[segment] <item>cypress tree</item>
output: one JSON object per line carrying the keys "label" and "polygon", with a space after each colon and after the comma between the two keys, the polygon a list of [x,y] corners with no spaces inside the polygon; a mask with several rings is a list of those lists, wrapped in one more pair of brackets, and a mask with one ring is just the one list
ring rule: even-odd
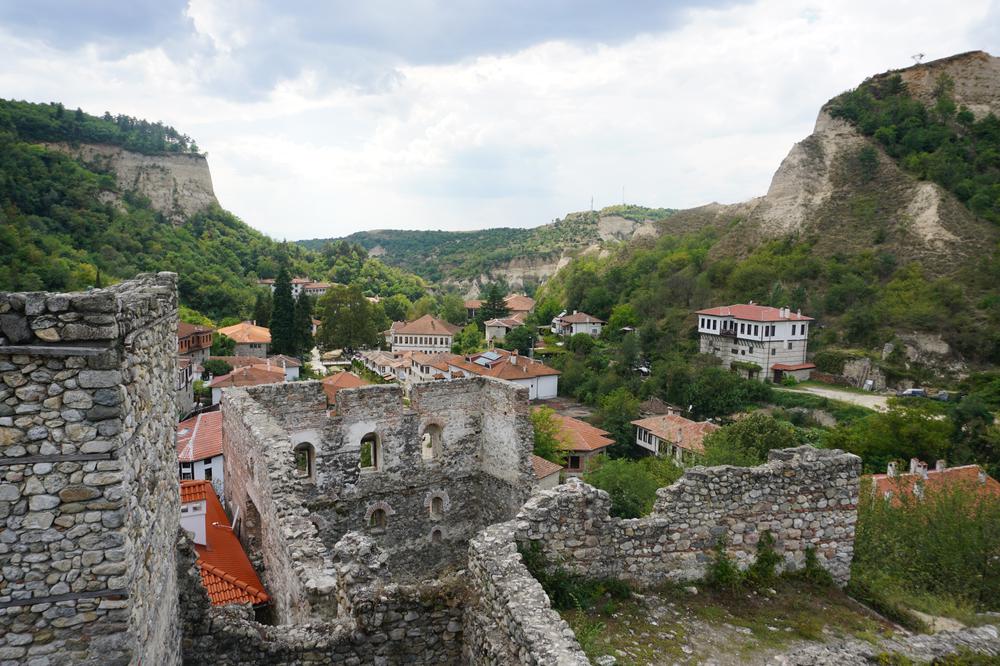
{"label": "cypress tree", "polygon": [[294,309],[295,305],[291,289],[291,281],[286,265],[283,263],[276,278],[270,324],[271,340],[271,352],[275,354],[282,354],[295,355]]}
{"label": "cypress tree", "polygon": [[312,325],[312,313],[313,309],[312,300],[307,294],[302,293],[295,304],[294,313],[294,322],[295,344],[298,355],[304,355],[309,353],[313,346]]}
{"label": "cypress tree", "polygon": [[258,326],[269,327],[271,318],[272,298],[269,288],[258,289],[256,296],[254,308],[254,320]]}

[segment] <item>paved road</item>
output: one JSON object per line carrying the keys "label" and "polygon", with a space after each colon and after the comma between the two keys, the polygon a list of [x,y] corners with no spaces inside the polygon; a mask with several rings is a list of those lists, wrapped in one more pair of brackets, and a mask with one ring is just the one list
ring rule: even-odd
{"label": "paved road", "polygon": [[832,387],[828,388],[823,388],[810,386],[793,389],[780,388],[777,390],[782,390],[798,392],[804,392],[840,401],[859,405],[863,407],[880,411],[885,411],[887,408],[887,402],[888,396],[872,393],[858,393],[850,391],[844,391]]}

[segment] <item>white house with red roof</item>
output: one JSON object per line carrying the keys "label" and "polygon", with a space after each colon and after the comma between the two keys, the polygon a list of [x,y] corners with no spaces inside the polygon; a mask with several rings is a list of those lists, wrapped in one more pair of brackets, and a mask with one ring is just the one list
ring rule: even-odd
{"label": "white house with red roof", "polygon": [[575,311],[568,315],[564,312],[556,317],[552,320],[550,329],[552,333],[559,335],[571,336],[580,333],[585,333],[595,337],[599,337],[603,328],[605,321],[586,313],[581,312]]}
{"label": "white house with red roof", "polygon": [[199,480],[210,481],[220,494],[224,488],[224,461],[222,445],[222,411],[202,413],[179,423],[176,430],[176,443],[180,480]]}
{"label": "white house with red roof", "polygon": [[788,307],[778,308],[758,305],[751,302],[697,311],[701,353],[711,354],[720,358],[724,365],[751,379],[781,381],[786,374],[801,379],[807,379],[814,365],[806,361],[809,329],[813,319],[798,312],[793,313]]}
{"label": "white house with red roof", "polygon": [[409,351],[429,353],[450,353],[454,335],[461,328],[428,314],[415,320],[403,323],[394,322],[387,336],[393,352],[404,352]]}
{"label": "white house with red roof", "polygon": [[636,427],[636,444],[656,455],[672,458],[679,465],[695,464],[704,456],[704,446],[703,441],[706,435],[719,429],[719,426],[710,422],[696,422],[673,413],[669,413],[631,421]]}

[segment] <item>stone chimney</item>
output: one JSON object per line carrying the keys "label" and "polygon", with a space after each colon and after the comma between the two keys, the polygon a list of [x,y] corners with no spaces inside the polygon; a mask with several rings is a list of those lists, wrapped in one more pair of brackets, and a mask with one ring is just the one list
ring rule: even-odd
{"label": "stone chimney", "polygon": [[515,350],[512,350],[509,356],[509,360],[511,364],[516,365],[517,365],[518,361],[518,352],[515,348]]}
{"label": "stone chimney", "polygon": [[917,466],[917,472],[921,477],[922,479],[926,480],[928,475],[928,468],[927,464],[923,462],[919,462]]}
{"label": "stone chimney", "polygon": [[910,459],[909,474],[916,474],[918,470],[918,466],[921,464],[919,459],[914,457]]}
{"label": "stone chimney", "polygon": [[947,465],[945,460],[941,459],[936,460],[935,471],[941,472],[947,469]]}
{"label": "stone chimney", "polygon": [[893,478],[897,476],[897,461],[890,461],[887,466],[887,476]]}
{"label": "stone chimney", "polygon": [[987,476],[986,472],[982,469],[980,469],[978,473],[978,480],[981,485],[985,485]]}

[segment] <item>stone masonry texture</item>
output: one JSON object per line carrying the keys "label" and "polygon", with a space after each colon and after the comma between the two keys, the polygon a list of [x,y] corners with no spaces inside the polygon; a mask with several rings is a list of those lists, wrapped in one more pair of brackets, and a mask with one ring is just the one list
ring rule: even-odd
{"label": "stone masonry texture", "polygon": [[178,528],[179,505],[173,444],[176,310],[176,277],[173,273],[147,274],[109,288],[74,294],[0,293],[0,663],[75,664],[175,663],[178,659],[179,627],[173,550]]}

